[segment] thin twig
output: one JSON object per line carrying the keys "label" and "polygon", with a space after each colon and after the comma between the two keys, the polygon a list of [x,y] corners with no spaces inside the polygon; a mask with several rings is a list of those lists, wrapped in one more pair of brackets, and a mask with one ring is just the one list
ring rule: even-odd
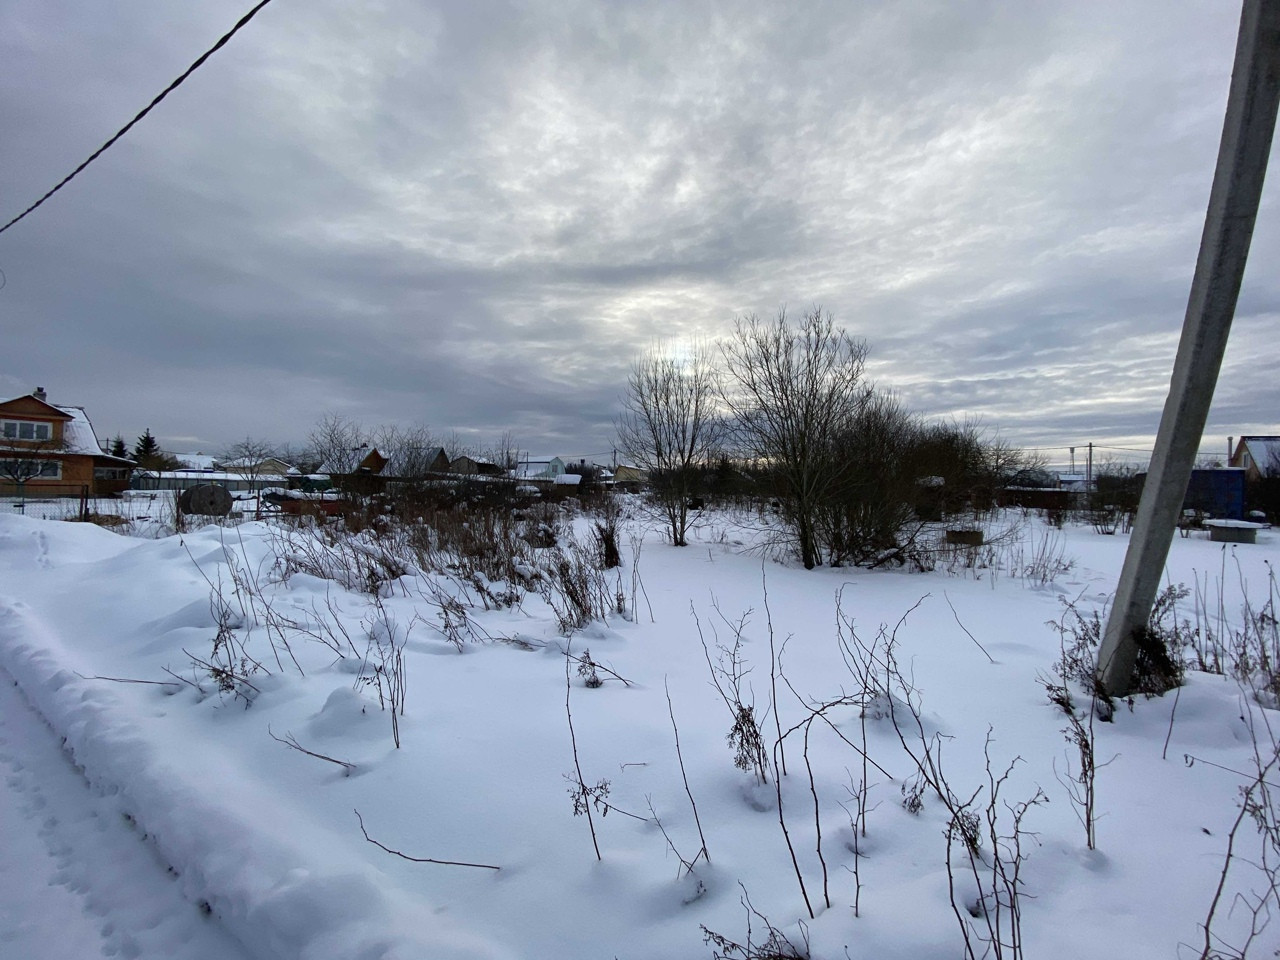
{"label": "thin twig", "polygon": [[[1209,766],[1248,779],[1257,779],[1256,775],[1250,774],[1200,758],[1188,753],[1184,753],[1184,762],[1187,767],[1190,767],[1197,763]],[[1259,782],[1276,789],[1280,789],[1280,785],[1264,779]]]}
{"label": "thin twig", "polygon": [[[650,821],[657,826],[668,846],[678,859],[686,875],[693,873],[697,855],[693,861],[686,860],[676,847],[657,814],[656,810],[653,805],[651,796],[646,796],[646,802],[651,814]],[[677,880],[681,873],[677,870]]]}
{"label": "thin twig", "polygon": [[775,638],[767,590],[767,576],[762,562],[762,592],[768,630],[769,634],[771,699],[775,722],[776,733],[780,747],[781,774],[785,776],[787,772],[785,753],[785,747],[781,746],[782,740],[782,733],[780,725],[780,706],[778,702],[777,691],[778,658],[775,648]]}
{"label": "thin twig", "polygon": [[777,804],[778,819],[791,859],[792,863],[807,910],[811,919],[816,919],[816,915],[810,901],[804,880],[785,820],[782,793],[782,779],[779,775],[777,757],[782,741],[780,740],[775,744],[774,757],[774,781]]}
{"label": "thin twig", "polygon": [[803,758],[808,776],[811,795],[813,800],[816,835],[816,852],[822,868],[823,890],[824,901],[827,908],[831,907],[829,888],[828,868],[822,850],[822,843],[821,822],[819,800],[811,764],[809,758],[809,737],[812,722],[812,718],[804,727],[803,752]]}
{"label": "thin twig", "polygon": [[1172,705],[1169,723],[1165,740],[1162,752],[1162,760],[1166,760],[1169,746],[1171,740],[1177,708],[1179,702],[1182,685],[1175,687],[1175,696]]}
{"label": "thin twig", "polygon": [[[690,788],[680,746],[678,727],[675,720],[673,706],[666,680],[664,676],[664,690],[666,694],[673,730],[677,755],[685,789],[692,808],[701,843],[700,855],[710,864],[710,857],[695,801]],[[694,861],[698,860],[696,855]]]}
{"label": "thin twig", "polygon": [[269,735],[272,739],[309,756],[329,762],[344,768],[345,774],[349,776],[356,768],[355,764],[312,751],[303,747],[290,732],[283,738],[274,735],[269,724],[268,729]]}
{"label": "thin twig", "polygon": [[428,863],[495,870],[501,870],[499,866],[487,864],[443,860],[431,858],[423,858],[411,856],[390,848],[369,836],[358,809],[354,810],[359,822],[361,831],[366,840],[384,851],[412,862]]}
{"label": "thin twig", "polygon": [[172,681],[159,681],[130,678],[122,678],[96,675],[88,676],[76,672],[76,675],[82,679],[89,680],[102,680],[121,683],[143,684],[165,686],[179,686],[179,684]]}
{"label": "thin twig", "polygon": [[573,724],[570,704],[571,684],[568,655],[566,650],[565,672],[566,680],[566,691],[565,706],[577,779],[577,787],[582,797],[582,808],[587,817],[594,848],[598,861],[602,861],[602,857],[599,847],[593,818],[587,796],[588,791],[583,777]]}
{"label": "thin twig", "polygon": [[191,686],[203,695],[205,691],[199,684],[194,681],[178,675],[166,666],[161,669],[181,683]]}
{"label": "thin twig", "polygon": [[960,620],[956,611],[949,598],[948,594],[944,590],[944,599],[946,600],[956,622],[962,630],[981,651],[986,656],[990,663],[995,664],[996,662],[985,648],[964,625]]}

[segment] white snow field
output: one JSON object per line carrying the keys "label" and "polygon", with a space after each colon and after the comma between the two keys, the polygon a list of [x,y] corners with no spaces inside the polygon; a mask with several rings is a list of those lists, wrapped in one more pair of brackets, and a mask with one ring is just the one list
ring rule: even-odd
{"label": "white snow field", "polygon": [[[316,563],[319,541],[265,522],[136,540],[91,525],[0,514],[0,761],[6,780],[0,883],[0,956],[33,960],[94,956],[327,960],[514,958],[574,960],[767,956],[765,919],[812,958],[953,959],[984,953],[992,920],[1007,942],[989,955],[1050,960],[1084,957],[1199,957],[1243,787],[1275,748],[1264,724],[1277,722],[1230,676],[1191,671],[1177,694],[1119,704],[1112,723],[1095,723],[1097,850],[1090,850],[1069,789],[1080,758],[1039,678],[1054,679],[1066,601],[1088,617],[1112,592],[1127,538],[1005,513],[998,523],[1019,528],[975,568],[944,562],[932,573],[800,567],[762,558],[737,518],[709,513],[691,547],[674,549],[636,518],[626,528],[622,569],[606,574],[625,611],[563,635],[555,609],[534,587],[509,607],[482,600],[503,587],[404,568],[375,584]],[[1176,615],[1226,637],[1250,615],[1266,627],[1280,536],[1263,529],[1256,545],[1223,547],[1200,533],[1174,540],[1167,579],[1189,587]],[[1267,893],[1260,834],[1250,821],[1235,833],[1234,861],[1212,927],[1224,956],[1247,941],[1250,895]],[[739,635],[742,701],[762,723],[767,782],[736,766],[728,738],[735,716],[716,690],[699,627],[714,665]],[[975,872],[958,836],[948,847],[948,805],[927,785],[907,810],[925,742],[948,785],[981,827]],[[1024,808],[1016,912],[977,902],[996,852],[1009,862],[1014,812],[1040,790],[1048,801]],[[900,685],[862,710],[854,652],[893,632]],[[1272,957],[1280,944],[1280,921],[1249,943],[1249,957]],[[598,663],[602,685],[592,688],[564,652]],[[380,699],[404,698],[397,735]],[[345,557],[375,556],[378,543],[365,534]],[[985,752],[995,779],[1017,760],[993,805]],[[585,789],[592,817],[574,815],[572,792]],[[993,847],[984,825],[989,812],[1004,843]],[[852,833],[864,792],[865,836]],[[704,928],[745,947],[706,940]]]}

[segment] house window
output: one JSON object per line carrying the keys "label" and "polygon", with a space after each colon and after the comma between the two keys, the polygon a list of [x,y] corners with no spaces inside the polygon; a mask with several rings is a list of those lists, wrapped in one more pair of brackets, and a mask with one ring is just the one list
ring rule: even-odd
{"label": "house window", "polygon": [[10,480],[47,479],[59,480],[62,476],[62,465],[60,460],[0,460],[0,479]]}
{"label": "house window", "polygon": [[6,440],[48,441],[52,436],[50,423],[45,422],[2,420],[0,424],[0,432]]}

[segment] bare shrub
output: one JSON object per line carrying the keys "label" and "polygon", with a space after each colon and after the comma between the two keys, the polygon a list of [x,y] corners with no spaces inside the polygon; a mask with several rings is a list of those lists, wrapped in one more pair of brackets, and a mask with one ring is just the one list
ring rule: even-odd
{"label": "bare shrub", "polygon": [[713,602],[713,609],[732,639],[722,643],[715,622],[710,623],[717,650],[714,660],[696,610],[691,608],[712,681],[730,714],[730,728],[726,739],[733,753],[734,765],[740,769],[752,773],[759,784],[767,783],[769,762],[760,717],[757,713],[753,696],[746,684],[746,678],[751,671],[743,659],[743,634],[752,611],[748,610],[736,621],[730,621]]}
{"label": "bare shrub", "polygon": [[619,527],[621,520],[621,509],[615,497],[605,495],[600,509],[593,523],[593,538],[598,551],[600,568],[605,570],[618,568],[622,564],[619,543]]}
{"label": "bare shrub", "polygon": [[395,747],[399,749],[401,744],[399,722],[404,713],[407,694],[407,676],[404,657],[404,650],[417,617],[403,631],[378,597],[374,599],[374,612],[364,622],[367,647],[355,685],[375,689],[381,709],[389,714]]}
{"label": "bare shrub", "polygon": [[616,598],[606,581],[598,564],[595,552],[575,540],[570,540],[567,544],[554,548],[539,562],[541,595],[555,613],[561,633],[570,635],[593,621],[606,619],[616,605]]}
{"label": "bare shrub", "polygon": [[1252,691],[1255,698],[1262,705],[1275,709],[1280,706],[1280,623],[1277,618],[1277,601],[1280,596],[1274,570],[1269,568],[1267,597],[1261,606],[1255,607],[1246,593],[1244,597],[1240,628],[1233,632],[1229,651],[1232,672],[1239,682]]}
{"label": "bare shrub", "polygon": [[[987,778],[985,804],[977,804],[982,786],[964,803],[952,810],[946,831],[948,884],[952,908],[963,935],[967,960],[978,960],[990,956],[1003,960],[1020,960],[1024,957],[1022,932],[1023,866],[1026,859],[1025,842],[1036,837],[1023,829],[1024,818],[1031,808],[1049,801],[1038,787],[1029,799],[1011,804],[999,797],[1020,758],[1015,757],[1001,773],[993,769],[990,750],[992,738],[989,728],[984,748]],[[976,896],[972,899],[966,898],[957,879],[958,870]],[[955,857],[956,846],[962,851],[962,860]]]}
{"label": "bare shrub", "polygon": [[[1252,747],[1251,765],[1239,790],[1239,809],[1228,833],[1222,869],[1202,925],[1203,938],[1199,960],[1246,960],[1251,949],[1260,943],[1276,911],[1280,911],[1280,788],[1276,784],[1276,775],[1280,770],[1280,742],[1264,710],[1257,710],[1247,700],[1242,703],[1241,719],[1245,722]],[[1196,757],[1185,755],[1188,767],[1197,762]],[[1240,891],[1228,898],[1228,888],[1234,885]],[[1223,915],[1226,901],[1233,905]]]}
{"label": "bare shrub", "polygon": [[216,628],[208,658],[202,658],[185,650],[193,665],[207,674],[220,693],[243,699],[247,708],[259,691],[249,678],[256,674],[269,672],[260,662],[248,654],[242,637],[236,631],[243,623],[223,596],[220,579],[210,599],[210,610],[215,622]]}
{"label": "bare shrub", "polygon": [[800,928],[801,943],[795,943],[782,931],[776,927],[761,913],[752,904],[743,885],[741,902],[746,912],[746,935],[742,944],[709,929],[705,925],[701,926],[705,943],[713,947],[713,960],[807,960],[811,955],[807,928],[801,923]]}
{"label": "bare shrub", "polygon": [[[1178,603],[1191,593],[1184,585],[1170,585],[1156,597],[1146,628],[1138,636],[1138,653],[1131,690],[1149,697],[1159,696],[1182,685],[1188,652],[1197,649],[1196,628],[1189,619],[1178,617]],[[1096,660],[1103,630],[1100,612],[1096,609],[1087,614],[1081,613],[1074,602],[1063,600],[1064,610],[1061,618],[1048,624],[1060,633],[1062,656],[1056,669],[1064,682],[1080,684],[1089,694],[1101,719],[1110,720],[1115,703],[1102,686]]]}
{"label": "bare shrub", "polygon": [[578,659],[578,666],[577,673],[587,688],[595,689],[601,687],[604,682],[599,675],[596,663],[592,660],[589,648],[584,648],[582,657]]}
{"label": "bare shrub", "polygon": [[1088,707],[1077,708],[1071,689],[1072,677],[1079,683],[1083,665],[1068,666],[1068,655],[1064,646],[1058,669],[1059,681],[1042,676],[1038,678],[1045,690],[1049,701],[1063,711],[1069,725],[1061,730],[1070,747],[1075,747],[1074,761],[1069,750],[1066,759],[1067,771],[1065,776],[1057,773],[1056,762],[1054,768],[1058,781],[1066,789],[1074,811],[1084,830],[1087,849],[1096,849],[1096,825],[1097,821],[1096,780],[1097,770],[1110,762],[1096,763],[1094,723],[1100,713],[1105,717],[1110,717],[1110,708],[1100,711],[1098,699],[1101,688],[1095,673],[1085,673]]}

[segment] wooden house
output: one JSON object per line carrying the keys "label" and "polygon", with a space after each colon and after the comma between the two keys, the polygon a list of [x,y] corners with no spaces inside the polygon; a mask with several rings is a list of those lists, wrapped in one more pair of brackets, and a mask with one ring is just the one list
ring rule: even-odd
{"label": "wooden house", "polygon": [[31,394],[0,403],[0,495],[53,496],[78,496],[85,493],[94,496],[116,495],[126,489],[135,463],[131,460],[110,456],[103,452],[84,408],[51,404],[42,387]]}

